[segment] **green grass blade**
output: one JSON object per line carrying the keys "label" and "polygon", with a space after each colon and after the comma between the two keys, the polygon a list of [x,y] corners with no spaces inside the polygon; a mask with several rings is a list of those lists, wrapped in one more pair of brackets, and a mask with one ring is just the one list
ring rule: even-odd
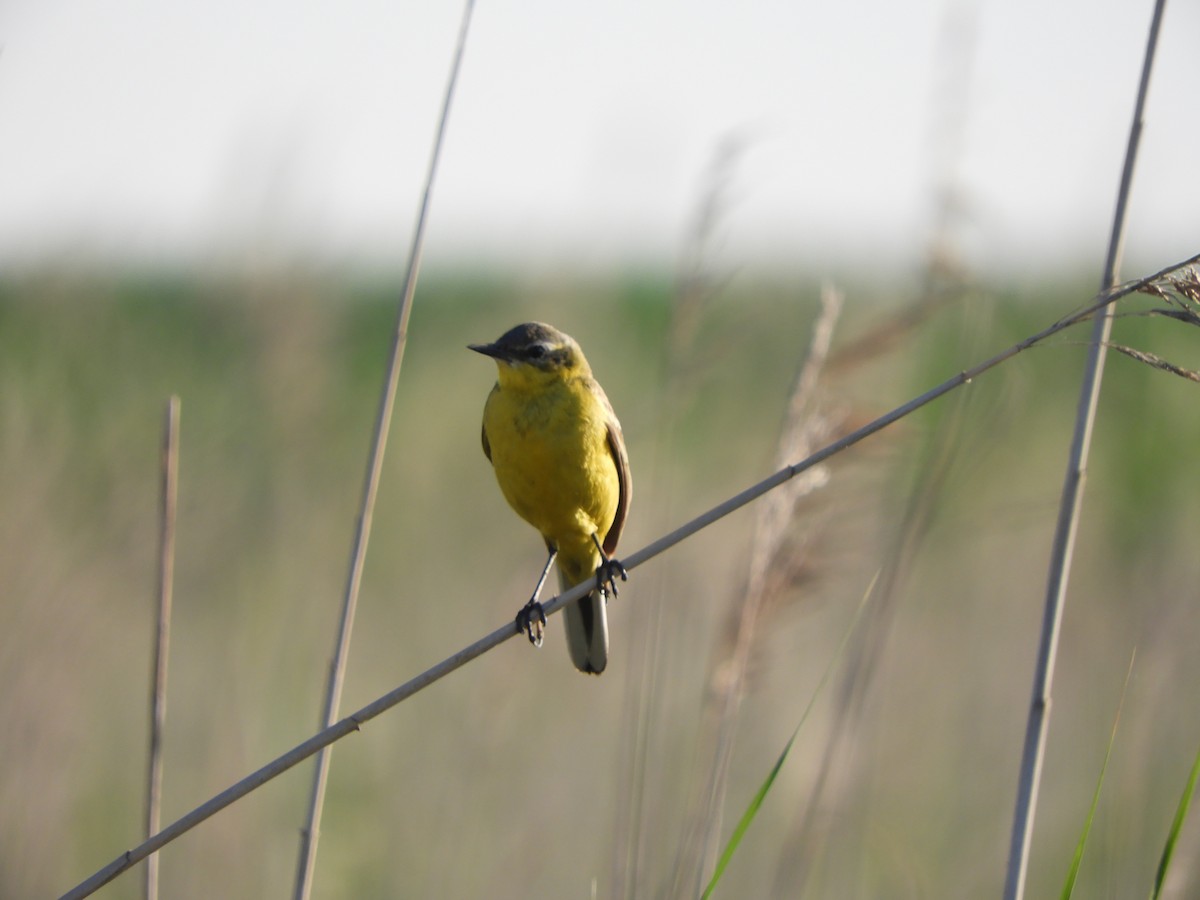
{"label": "green grass blade", "polygon": [[732,834],[718,862],[713,875],[702,896],[702,900],[708,900],[741,841],[746,831],[756,815],[789,753],[799,729],[797,729],[788,740],[782,752],[740,819]]}
{"label": "green grass blade", "polygon": [[1097,808],[1107,768],[1115,741],[1125,698],[1132,672],[1136,653],[1136,649],[1131,657],[1103,762],[1090,806],[1061,895],[1062,900],[1068,900],[1072,895]]}
{"label": "green grass blade", "polygon": [[1151,895],[1152,900],[1158,900],[1162,893],[1171,860],[1182,828],[1185,823],[1200,771],[1200,750],[1198,750],[1187,782],[1179,803],[1159,864],[1153,889]]}
{"label": "green grass blade", "polygon": [[838,661],[842,657],[851,636],[857,627],[878,579],[877,572],[861,599],[853,618],[821,678],[798,723],[772,768],[757,791],[733,831],[718,861],[711,878],[702,895],[701,900],[709,899],[771,788],[788,755],[801,728],[811,712],[817,699],[822,693]]}

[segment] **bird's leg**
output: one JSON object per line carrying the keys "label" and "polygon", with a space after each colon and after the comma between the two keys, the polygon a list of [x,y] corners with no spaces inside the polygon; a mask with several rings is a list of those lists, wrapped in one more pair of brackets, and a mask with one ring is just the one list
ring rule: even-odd
{"label": "bird's leg", "polygon": [[525,634],[534,646],[541,647],[544,639],[544,629],[547,621],[542,605],[538,600],[542,588],[557,554],[556,548],[550,546],[548,557],[529,602],[516,615],[516,623],[519,630]]}
{"label": "bird's leg", "polygon": [[618,595],[616,580],[618,574],[622,581],[628,580],[628,573],[624,565],[619,560],[610,557],[606,554],[596,533],[592,532],[591,537],[602,559],[601,563],[596,570],[597,586],[601,591],[614,597]]}

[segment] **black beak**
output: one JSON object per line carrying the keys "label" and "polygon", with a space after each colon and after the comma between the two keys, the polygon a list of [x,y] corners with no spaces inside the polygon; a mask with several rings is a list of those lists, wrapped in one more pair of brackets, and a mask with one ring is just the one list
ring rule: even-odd
{"label": "black beak", "polygon": [[468,349],[489,357],[501,360],[508,360],[508,355],[504,349],[499,347],[495,344],[469,344]]}

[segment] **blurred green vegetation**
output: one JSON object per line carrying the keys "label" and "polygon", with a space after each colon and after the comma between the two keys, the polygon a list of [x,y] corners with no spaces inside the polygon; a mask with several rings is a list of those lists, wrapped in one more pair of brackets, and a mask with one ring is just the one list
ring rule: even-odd
{"label": "blurred green vegetation", "polygon": [[[181,479],[163,816],[169,822],[314,732],[398,294],[397,279],[297,273],[269,276],[111,275],[62,270],[0,280],[0,802],[0,897],[37,897],[63,891],[140,840],[162,418],[168,394],[182,397]],[[834,786],[823,795],[813,866],[793,886],[813,897],[994,896],[1000,889],[1048,558],[1087,337],[1079,328],[1028,352],[835,460],[832,482],[796,522],[812,532],[808,579],[782,595],[764,628],[739,731],[723,835],[773,762],[886,550],[929,458],[941,475],[928,528],[905,567],[865,703]],[[479,415],[495,372],[464,348],[531,317],[550,321],[579,338],[624,423],[636,483],[625,553],[769,473],[781,411],[815,316],[818,283],[796,277],[736,279],[708,297],[684,356],[669,356],[674,282],[657,274],[599,278],[433,273],[417,291],[342,709],[350,712],[510,618],[527,595],[543,553],[537,536],[505,507],[479,448]],[[612,895],[615,849],[628,840],[618,801],[628,797],[632,638],[653,635],[658,672],[650,707],[636,895],[666,895],[700,755],[696,735],[719,640],[742,585],[754,512],[744,510],[636,572],[614,607],[613,668],[598,680],[571,670],[556,622],[541,653],[514,640],[337,745],[317,865],[316,896],[546,897]],[[1118,356],[1109,359],[1064,630],[1029,894],[1058,890],[1088,806],[1131,650],[1139,660],[1079,887],[1080,897],[1145,892],[1200,733],[1194,711],[1199,475],[1189,453],[1200,436],[1200,387]],[[1088,281],[979,287],[827,377],[829,400],[855,422],[872,418],[1042,327],[1091,297]],[[164,897],[288,896],[310,771],[304,765],[170,845],[161,855]],[[769,896],[792,857],[835,698],[823,700],[726,877],[722,896]],[[916,287],[905,283],[851,286],[835,346],[890,323]],[[1122,318],[1113,339],[1200,369],[1197,335],[1174,321]],[[139,896],[140,873],[127,873],[100,896]]]}

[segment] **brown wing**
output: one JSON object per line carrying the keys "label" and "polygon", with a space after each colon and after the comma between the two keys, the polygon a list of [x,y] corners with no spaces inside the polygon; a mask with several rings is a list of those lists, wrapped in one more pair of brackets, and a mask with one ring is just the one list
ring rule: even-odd
{"label": "brown wing", "polygon": [[631,497],[631,474],[621,426],[603,390],[596,383],[595,388],[607,411],[607,442],[617,471],[619,484],[619,499],[613,521],[603,541],[603,550],[610,556],[614,554],[624,526]]}
{"label": "brown wing", "polygon": [[[486,428],[486,402],[485,404],[485,417],[481,427],[481,437],[483,453],[491,463],[491,450]],[[489,394],[488,400],[490,400],[492,394],[499,390],[499,384],[497,383]]]}

